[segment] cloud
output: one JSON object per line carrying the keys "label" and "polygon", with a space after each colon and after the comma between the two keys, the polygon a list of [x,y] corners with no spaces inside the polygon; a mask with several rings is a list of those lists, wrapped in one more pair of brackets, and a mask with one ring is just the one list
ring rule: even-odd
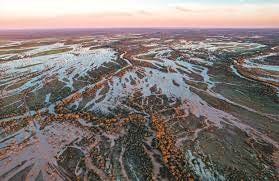
{"label": "cloud", "polygon": [[186,12],[193,12],[193,10],[191,9],[179,6],[176,6],[175,9],[179,11]]}
{"label": "cloud", "polygon": [[152,15],[152,13],[148,11],[144,10],[140,10],[139,9],[138,14],[145,15]]}
{"label": "cloud", "polygon": [[94,13],[90,14],[93,16],[100,17],[128,17],[133,16],[133,13],[125,12],[109,12],[107,13]]}
{"label": "cloud", "polygon": [[[30,9],[23,9],[24,11],[20,11],[21,8],[18,5],[18,9],[12,9],[3,12],[4,7],[8,7],[9,6],[0,7],[0,28],[43,27],[51,28],[60,27],[237,27],[244,26],[279,27],[279,13],[278,15],[279,4],[221,4],[199,4],[185,2],[183,3],[174,3],[172,2],[161,7],[159,3],[155,6],[145,3],[144,6],[135,6],[135,3],[125,4],[117,4],[116,1],[108,6],[107,4],[97,4],[90,6],[91,0],[86,0],[89,4],[81,4],[77,7],[73,5],[68,7],[64,10],[58,6],[66,5],[59,1],[56,9],[49,6],[47,6],[46,10],[36,9],[36,12],[24,13]],[[123,2],[129,0],[120,0]],[[154,2],[159,0],[150,0]],[[76,2],[75,0],[70,1]],[[107,2],[108,0],[103,0]]]}

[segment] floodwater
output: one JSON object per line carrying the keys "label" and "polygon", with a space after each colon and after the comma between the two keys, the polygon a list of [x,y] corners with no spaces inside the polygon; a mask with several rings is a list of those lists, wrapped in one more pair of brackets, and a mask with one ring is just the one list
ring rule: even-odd
{"label": "floodwater", "polygon": [[214,37],[211,32],[191,35],[190,32],[172,32],[159,34],[148,31],[144,33],[117,32],[101,35],[93,35],[70,37],[65,36],[48,38],[13,40],[9,39],[0,43],[0,180],[157,180],[185,180],[189,179],[216,180],[277,180],[279,171],[279,101],[278,92],[279,84],[278,53],[279,39],[276,33],[258,32],[258,36],[246,34],[244,38],[241,32],[216,32]]}

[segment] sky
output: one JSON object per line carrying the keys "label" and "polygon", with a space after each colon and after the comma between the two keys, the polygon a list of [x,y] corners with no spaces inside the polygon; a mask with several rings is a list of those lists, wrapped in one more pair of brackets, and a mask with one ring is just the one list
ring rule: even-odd
{"label": "sky", "polygon": [[231,27],[240,28],[255,27],[259,28],[274,27],[279,28],[279,0],[0,0],[0,29],[17,29],[50,28],[103,28],[126,27],[167,27],[171,28],[175,27],[218,28]]}

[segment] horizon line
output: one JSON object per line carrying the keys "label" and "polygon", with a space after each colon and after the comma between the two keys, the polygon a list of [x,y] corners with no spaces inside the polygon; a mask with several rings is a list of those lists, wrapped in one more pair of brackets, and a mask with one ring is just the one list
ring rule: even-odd
{"label": "horizon line", "polygon": [[47,27],[45,28],[4,28],[0,28],[0,31],[13,31],[32,30],[92,30],[113,29],[117,30],[122,29],[174,29],[172,30],[179,29],[279,29],[279,26],[273,27],[275,26],[265,26],[267,27],[261,26],[242,27],[244,26],[236,27],[237,26],[220,27],[213,27],[215,26],[209,27],[189,27],[187,26],[183,27],[179,26],[175,27],[163,27],[165,26],[159,27],[155,27],[149,26],[151,27],[70,27],[52,28]]}

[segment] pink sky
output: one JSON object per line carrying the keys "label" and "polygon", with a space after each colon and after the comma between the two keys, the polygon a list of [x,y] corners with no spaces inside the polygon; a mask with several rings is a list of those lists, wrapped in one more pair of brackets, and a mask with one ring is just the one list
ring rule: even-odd
{"label": "pink sky", "polygon": [[104,0],[101,2],[94,0],[82,0],[78,1],[74,0],[20,0],[10,0],[1,2],[0,11],[0,29],[23,28],[80,28],[84,27],[88,28],[109,27],[279,27],[279,3],[262,4],[254,3],[228,3],[218,4],[214,3],[200,4],[190,1],[183,2],[178,0],[174,2],[153,0],[148,1],[144,0],[139,3],[134,0],[130,1],[126,0]]}

